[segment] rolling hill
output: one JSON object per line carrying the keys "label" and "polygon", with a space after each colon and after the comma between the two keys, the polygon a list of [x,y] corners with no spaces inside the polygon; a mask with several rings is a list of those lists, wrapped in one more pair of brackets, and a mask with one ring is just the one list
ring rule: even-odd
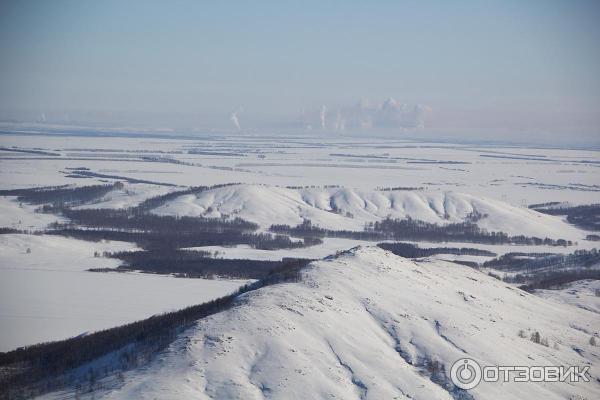
{"label": "rolling hill", "polygon": [[[590,337],[599,333],[598,314],[573,306],[531,295],[467,267],[439,261],[412,262],[375,247],[352,249],[343,255],[314,263],[306,269],[302,282],[274,285],[241,295],[234,308],[202,320],[181,334],[176,341],[147,367],[127,373],[122,382],[97,396],[112,399],[147,398],[176,399],[265,399],[313,398],[318,399],[509,399],[532,398],[557,399],[592,399],[600,397],[600,350],[589,343]],[[468,356],[483,365],[559,365],[590,366],[590,382],[568,383],[481,383],[469,392],[458,388],[449,379],[450,366],[457,360]],[[528,336],[538,331],[543,343],[534,343]]]}
{"label": "rolling hill", "polygon": [[580,230],[571,226],[559,217],[547,215],[525,208],[513,206],[499,201],[462,193],[437,191],[372,191],[347,188],[314,188],[294,189],[271,186],[241,184],[221,187],[194,194],[180,196],[164,205],[155,209],[155,213],[164,215],[220,217],[224,216],[239,217],[256,223],[266,229],[272,224],[298,225],[308,218],[315,225],[328,229],[362,230],[365,224],[388,217],[401,219],[408,218],[439,224],[468,221],[474,218],[479,226],[490,231],[501,231],[511,235],[520,235],[578,240],[585,236]]}

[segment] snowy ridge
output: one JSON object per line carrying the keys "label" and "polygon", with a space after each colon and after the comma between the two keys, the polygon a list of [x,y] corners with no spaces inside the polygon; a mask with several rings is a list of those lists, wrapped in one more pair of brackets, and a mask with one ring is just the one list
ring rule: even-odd
{"label": "snowy ridge", "polygon": [[404,219],[408,217],[432,223],[441,224],[465,221],[474,213],[484,216],[476,222],[480,227],[493,231],[501,231],[509,234],[570,239],[578,240],[584,236],[580,231],[554,216],[545,215],[530,209],[517,207],[498,201],[462,193],[437,191],[373,191],[344,188],[317,188],[293,189],[271,186],[241,184],[208,190],[195,195],[184,195],[154,210],[155,213],[166,215],[219,217],[224,215],[235,216],[257,223],[265,229],[272,224],[298,225],[306,218],[311,220],[314,225],[329,229],[362,230],[365,223],[383,219],[387,217]]}
{"label": "snowy ridge", "polygon": [[[164,354],[142,371],[127,373],[124,385],[102,394],[111,399],[148,398],[175,399],[332,399],[446,399],[457,398],[470,399],[523,398],[558,399],[571,398],[592,399],[600,397],[599,349],[589,344],[590,335],[597,334],[600,324],[596,313],[530,295],[467,267],[438,261],[412,262],[375,247],[357,249],[339,258],[316,262],[307,269],[302,282],[274,285],[242,296],[237,307],[203,320],[180,336]],[[469,392],[459,390],[447,379],[453,361],[466,356],[486,365],[590,365],[591,380],[587,383],[521,383],[497,384],[484,382]],[[521,329],[529,334],[536,330],[550,342],[548,347],[517,336]]]}

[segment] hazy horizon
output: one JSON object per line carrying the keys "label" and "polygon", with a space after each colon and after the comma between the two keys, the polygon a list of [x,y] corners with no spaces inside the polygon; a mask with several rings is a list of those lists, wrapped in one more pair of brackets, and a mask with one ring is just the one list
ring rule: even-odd
{"label": "hazy horizon", "polygon": [[5,1],[0,6],[0,123],[114,127],[181,132],[286,132],[436,138],[447,140],[487,140],[561,144],[598,145],[600,134],[600,56],[598,52],[600,5],[595,1],[465,2],[385,2],[374,4],[356,2],[250,3],[151,2]]}

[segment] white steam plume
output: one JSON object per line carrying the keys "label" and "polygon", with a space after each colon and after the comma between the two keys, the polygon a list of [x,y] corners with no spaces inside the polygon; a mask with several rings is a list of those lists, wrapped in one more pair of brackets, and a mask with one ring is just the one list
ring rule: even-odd
{"label": "white steam plume", "polygon": [[238,132],[239,130],[240,132],[241,128],[239,121],[238,114],[241,110],[242,109],[238,109],[231,114],[230,119]]}

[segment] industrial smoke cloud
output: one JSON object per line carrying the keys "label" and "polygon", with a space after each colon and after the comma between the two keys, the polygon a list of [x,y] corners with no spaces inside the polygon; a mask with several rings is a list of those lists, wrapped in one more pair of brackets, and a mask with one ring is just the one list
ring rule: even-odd
{"label": "industrial smoke cloud", "polygon": [[329,129],[338,131],[342,131],[346,129],[391,129],[414,130],[424,129],[425,123],[425,119],[430,110],[428,106],[418,104],[412,105],[398,102],[391,97],[380,104],[372,106],[366,101],[362,101],[354,105],[346,107],[341,107],[331,113],[327,113],[327,106],[322,106],[318,113],[302,112],[302,126],[307,127],[318,126],[322,129]]}
{"label": "industrial smoke cloud", "polygon": [[241,131],[241,127],[239,122],[238,113],[242,110],[240,109],[239,109],[235,111],[230,115],[230,119],[237,131]]}

